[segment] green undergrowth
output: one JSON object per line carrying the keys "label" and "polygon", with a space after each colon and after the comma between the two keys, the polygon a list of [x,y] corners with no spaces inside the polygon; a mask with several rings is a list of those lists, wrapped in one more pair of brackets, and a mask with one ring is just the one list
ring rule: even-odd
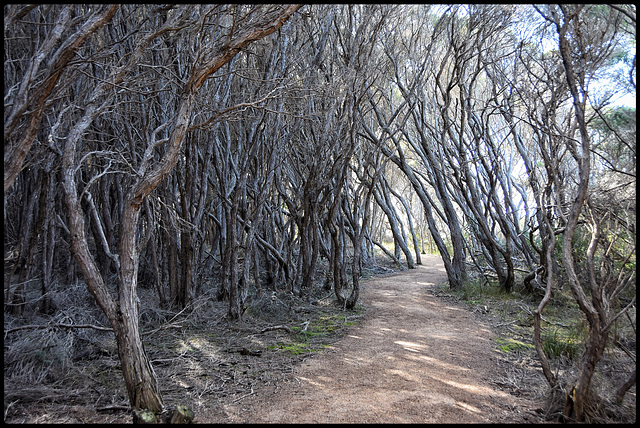
{"label": "green undergrowth", "polygon": [[[467,281],[460,289],[450,289],[446,283],[436,289],[436,293],[442,297],[453,299],[467,305],[470,310],[487,315],[494,319],[492,323],[496,328],[495,349],[504,354],[536,354],[533,342],[533,312],[537,309],[541,296],[521,293],[518,289],[508,293],[500,289],[496,284],[474,279]],[[542,314],[542,346],[549,358],[575,360],[580,358],[586,338],[586,326],[579,310],[567,291],[558,290],[554,295]]]}
{"label": "green undergrowth", "polygon": [[573,325],[564,328],[558,327],[548,329],[547,333],[542,338],[542,346],[545,352],[549,357],[554,358],[564,357],[573,360],[577,360],[581,356],[586,338],[586,332],[581,330],[580,325]]}
{"label": "green undergrowth", "polygon": [[267,346],[267,349],[278,350],[293,355],[298,355],[319,352],[331,345],[329,344],[343,335],[346,329],[356,324],[356,319],[360,317],[362,309],[359,310],[342,313],[325,313],[315,314],[316,316],[302,324],[291,327],[292,334],[289,336],[287,341],[281,341],[275,344]]}
{"label": "green undergrowth", "polygon": [[[542,373],[539,357],[534,346],[534,314],[543,298],[543,289],[526,294],[522,288],[522,279],[518,279],[514,291],[507,293],[501,290],[496,283],[474,280],[468,282],[458,289],[450,289],[447,283],[434,289],[435,294],[440,297],[466,306],[468,310],[478,314],[494,333],[493,346],[504,369],[496,380],[496,385],[518,395],[525,395],[543,404],[547,420],[557,420],[557,416],[562,413],[565,398],[549,393],[549,386]],[[622,403],[614,402],[614,395],[620,386],[628,380],[635,367],[635,363],[632,352],[635,348],[635,308],[624,317],[620,317],[612,326],[607,346],[595,370],[590,389],[592,395],[600,407],[590,410],[592,417],[600,421],[625,421],[635,417],[635,386],[630,389]],[[551,297],[541,314],[541,346],[552,370],[560,383],[570,382],[580,368],[582,358],[589,335],[589,326],[569,287],[554,289]]]}
{"label": "green undergrowth", "polygon": [[318,352],[325,348],[325,347],[329,345],[321,345],[313,347],[307,344],[299,342],[286,343],[282,342],[279,342],[275,345],[271,345],[267,346],[267,349],[278,350],[291,355],[299,355],[313,353]]}
{"label": "green undergrowth", "polygon": [[512,338],[507,338],[499,337],[494,340],[498,344],[497,349],[503,352],[507,353],[512,352],[518,350],[525,350],[535,348],[532,344],[521,342],[523,341],[516,340]]}

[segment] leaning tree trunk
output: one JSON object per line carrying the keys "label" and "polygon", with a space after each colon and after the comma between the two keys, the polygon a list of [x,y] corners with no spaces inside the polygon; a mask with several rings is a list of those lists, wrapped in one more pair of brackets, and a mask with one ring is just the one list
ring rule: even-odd
{"label": "leaning tree trunk", "polygon": [[[464,249],[459,249],[460,245],[465,243],[458,238],[453,241],[455,245],[453,260],[451,257],[444,241],[437,227],[432,207],[434,204],[427,193],[425,185],[417,178],[412,168],[408,163],[403,153],[402,146],[397,138],[393,135],[388,136],[393,142],[398,154],[394,154],[393,151],[380,144],[379,140],[370,128],[364,125],[365,130],[370,138],[380,147],[382,151],[404,174],[410,182],[423,205],[425,217],[430,233],[443,261],[449,282],[451,288],[455,289],[461,287],[467,276],[465,264],[465,256]],[[460,227],[456,220],[455,225],[450,225],[453,237],[455,231],[457,236],[463,236]],[[370,104],[382,122],[382,117],[374,100],[370,99]]]}
{"label": "leaning tree trunk", "polygon": [[137,292],[137,284],[139,260],[138,249],[136,243],[136,230],[142,204],[142,198],[132,192],[126,200],[123,212],[121,226],[119,284],[118,293],[118,307],[114,329],[123,374],[130,402],[135,409],[145,409],[154,412],[162,412],[163,402],[155,374],[150,364],[143,345],[139,329],[139,310]]}
{"label": "leaning tree trunk", "polygon": [[[93,33],[110,21],[120,6],[116,5],[107,5],[79,21],[75,19],[69,19],[72,14],[71,8],[65,7],[58,17],[58,21],[36,55],[33,56],[17,97],[17,103],[11,103],[12,107],[5,120],[4,155],[4,196],[12,185],[20,172],[41,127],[42,119],[47,108],[47,104],[59,78],[64,75],[63,70],[67,68],[76,53],[80,49]],[[56,51],[54,55],[46,61],[46,67],[42,67],[43,60],[50,50]],[[83,22],[76,31],[67,31],[72,23]],[[61,35],[67,33],[71,34],[65,39],[60,41]],[[21,122],[25,124],[25,128],[17,128]],[[33,78],[36,73],[40,74],[38,79]],[[56,49],[57,43],[61,42],[60,47]],[[17,129],[21,132],[14,132]]]}
{"label": "leaning tree trunk", "polygon": [[157,413],[163,410],[163,401],[155,373],[146,354],[141,338],[137,319],[122,315],[122,311],[118,311],[119,321],[114,329],[120,362],[129,400],[134,409],[145,409]]}
{"label": "leaning tree trunk", "polygon": [[317,195],[315,190],[309,190],[305,189],[303,199],[303,213],[300,226],[300,249],[301,271],[302,278],[300,286],[300,297],[310,297],[313,286],[313,279],[315,272],[319,251],[319,238],[317,228],[317,215],[316,211]]}
{"label": "leaning tree trunk", "polygon": [[412,254],[404,238],[398,218],[398,217],[388,195],[388,188],[381,183],[379,186],[379,192],[374,192],[375,199],[378,205],[386,215],[394,238],[395,250],[395,257],[400,260],[400,249],[405,255],[408,269],[415,269],[415,266]]}
{"label": "leaning tree trunk", "polygon": [[[352,292],[346,302],[345,307],[348,309],[354,309],[359,297],[359,286],[360,266],[362,251],[362,243],[366,232],[367,224],[369,220],[370,207],[370,203],[375,187],[373,183],[376,179],[379,172],[372,178],[372,183],[369,187],[363,204],[364,208],[362,216],[362,220],[361,225],[357,216],[353,222],[354,231],[352,240],[354,253],[353,256],[352,273],[353,287]],[[358,212],[363,210],[356,201],[354,204],[355,208],[353,211],[357,215]]]}

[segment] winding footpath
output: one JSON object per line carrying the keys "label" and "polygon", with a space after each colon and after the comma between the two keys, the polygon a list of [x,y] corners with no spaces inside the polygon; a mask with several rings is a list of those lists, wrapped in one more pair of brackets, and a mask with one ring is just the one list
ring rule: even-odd
{"label": "winding footpath", "polygon": [[502,375],[492,340],[493,334],[489,326],[468,310],[442,301],[429,292],[430,288],[447,279],[440,257],[424,256],[423,265],[416,269],[363,282],[361,297],[366,309],[364,320],[330,348],[297,366],[290,379],[274,388],[261,391],[237,403],[224,405],[229,422],[242,423],[520,423],[533,422],[532,411],[535,405],[497,389],[491,381]]}

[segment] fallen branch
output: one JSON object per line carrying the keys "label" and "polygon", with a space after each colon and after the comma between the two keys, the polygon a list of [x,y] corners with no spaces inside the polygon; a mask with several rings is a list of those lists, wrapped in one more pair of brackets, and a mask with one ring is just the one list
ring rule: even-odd
{"label": "fallen branch", "polygon": [[173,328],[185,328],[185,326],[184,325],[176,324],[167,324],[169,325],[164,325],[157,328],[148,332],[145,332],[141,333],[141,336],[147,336],[158,332],[162,330]]}
{"label": "fallen branch", "polygon": [[284,325],[276,325],[278,326],[267,327],[262,329],[261,332],[262,333],[268,332],[269,331],[280,330],[284,330],[288,332],[289,333],[293,333],[293,331],[288,326]]}
{"label": "fallen branch", "polygon": [[[4,334],[12,333],[18,331],[28,329],[36,329],[59,328],[65,328],[69,329],[74,328],[87,328],[107,332],[113,332],[113,329],[109,327],[105,327],[88,324],[67,324],[60,323],[56,324],[36,325],[26,325],[5,330],[4,329]],[[184,328],[184,325],[174,324],[168,324],[170,325],[165,325],[148,332],[141,333],[142,336],[147,336],[155,333],[162,330],[174,328]]]}
{"label": "fallen branch", "polygon": [[493,327],[491,328],[498,328],[496,327],[507,326],[515,323],[519,320],[514,320],[507,322],[503,323],[499,323],[491,326]]}
{"label": "fallen branch", "polygon": [[99,412],[108,411],[130,411],[131,407],[130,406],[118,405],[110,405],[112,406],[107,406],[94,409]]}
{"label": "fallen branch", "polygon": [[100,331],[113,332],[112,328],[105,327],[88,324],[50,324],[46,325],[27,325],[9,329],[3,331],[5,335],[9,333],[27,329],[35,329],[58,328],[88,328],[98,330]]}
{"label": "fallen branch", "polygon": [[252,395],[255,393],[253,389],[254,388],[251,388],[251,392],[247,394],[233,400],[232,403],[234,403],[238,402],[243,399]]}

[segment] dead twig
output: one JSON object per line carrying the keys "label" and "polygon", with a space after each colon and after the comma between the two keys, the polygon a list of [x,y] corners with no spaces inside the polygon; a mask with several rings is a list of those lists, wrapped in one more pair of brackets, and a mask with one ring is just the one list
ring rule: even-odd
{"label": "dead twig", "polygon": [[107,406],[94,409],[99,412],[106,411],[130,411],[131,407],[130,406],[118,405],[114,405],[110,406]]}
{"label": "dead twig", "polygon": [[[89,324],[72,324],[56,323],[58,324],[34,325],[26,325],[5,330],[4,331],[4,335],[11,333],[22,330],[29,329],[65,328],[68,329],[77,328],[93,329],[95,330],[109,332],[113,332],[113,329],[109,327],[105,327]],[[147,336],[155,333],[162,330],[174,328],[184,328],[184,325],[174,324],[170,324],[168,325],[164,325],[148,332],[141,333],[142,336]]]}
{"label": "dead twig", "polygon": [[247,394],[233,400],[232,403],[234,403],[238,402],[243,399],[254,394],[255,393],[253,389],[254,388],[251,388],[251,392]]}
{"label": "dead twig", "polygon": [[50,324],[46,325],[27,325],[13,328],[5,330],[4,333],[5,335],[9,333],[27,329],[36,329],[59,328],[68,328],[66,329],[75,328],[87,328],[94,329],[100,331],[113,332],[112,328],[105,327],[88,324]]}
{"label": "dead twig", "polygon": [[157,328],[148,332],[141,333],[141,336],[147,336],[163,330],[174,328],[185,328],[185,326],[184,325],[176,324],[167,324],[169,325],[164,325]]}
{"label": "dead twig", "polygon": [[289,333],[293,333],[293,332],[290,327],[289,327],[285,325],[278,325],[276,326],[266,327],[261,330],[261,334],[269,331],[280,330],[284,330],[288,332]]}
{"label": "dead twig", "polygon": [[491,328],[498,328],[496,327],[507,326],[515,323],[519,320],[514,320],[507,322],[503,323],[499,323],[491,326],[493,327]]}

